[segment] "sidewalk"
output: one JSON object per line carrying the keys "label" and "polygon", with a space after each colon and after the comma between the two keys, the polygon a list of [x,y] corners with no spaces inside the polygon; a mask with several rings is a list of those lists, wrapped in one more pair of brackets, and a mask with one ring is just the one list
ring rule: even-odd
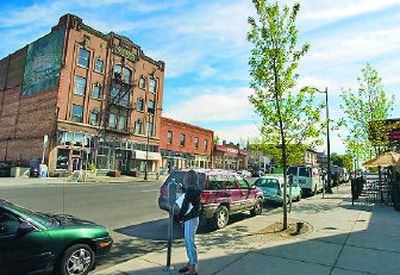
{"label": "sidewalk", "polygon": [[[294,208],[288,219],[305,221],[313,227],[312,231],[296,237],[287,237],[256,234],[262,228],[282,219],[282,215],[280,209],[252,218],[248,218],[230,225],[226,229],[204,234],[198,234],[196,239],[198,248],[199,258],[198,272],[202,275],[217,274],[333,274],[353,275],[360,274],[400,274],[400,240],[398,236],[400,231],[400,213],[394,211],[393,207],[374,205],[365,205],[361,203],[351,206],[350,189],[349,185],[340,187],[340,191],[327,195],[322,199],[320,194],[315,197],[306,199],[294,205]],[[187,261],[184,245],[180,242],[172,247],[172,261],[175,271],[162,271],[166,261],[166,250],[156,251],[117,265],[102,271],[93,272],[97,275],[148,274],[179,274],[176,270]]]}

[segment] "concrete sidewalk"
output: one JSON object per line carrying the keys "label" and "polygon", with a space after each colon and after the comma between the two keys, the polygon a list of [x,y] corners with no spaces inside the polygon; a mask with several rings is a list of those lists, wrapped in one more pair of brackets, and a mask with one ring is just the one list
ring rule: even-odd
{"label": "concrete sidewalk", "polygon": [[[392,207],[358,203],[353,207],[351,203],[349,185],[340,187],[341,191],[328,195],[323,200],[320,195],[306,199],[294,205],[294,209],[289,215],[289,219],[296,221],[300,220],[308,223],[313,228],[308,233],[294,237],[285,237],[278,234],[256,234],[259,230],[273,223],[281,220],[282,215],[280,209],[252,218],[248,218],[230,225],[225,229],[205,234],[198,234],[196,239],[198,248],[199,258],[198,272],[202,275],[213,274],[344,274],[400,274],[400,213],[394,211]],[[166,250],[156,251],[117,265],[102,271],[93,272],[98,275],[123,274],[178,274],[177,269],[187,261],[185,250],[182,242],[174,242],[172,263],[176,270],[170,271],[162,271],[166,261]]]}

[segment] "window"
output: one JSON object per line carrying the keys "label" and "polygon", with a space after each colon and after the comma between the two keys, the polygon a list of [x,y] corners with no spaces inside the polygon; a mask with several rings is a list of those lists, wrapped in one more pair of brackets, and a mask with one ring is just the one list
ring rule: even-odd
{"label": "window", "polygon": [[167,134],[167,139],[169,144],[172,144],[173,135],[172,131],[168,131]]}
{"label": "window", "polygon": [[76,76],[75,81],[75,94],[82,95],[86,94],[85,93],[86,85],[86,78],[81,76]]}
{"label": "window", "polygon": [[250,187],[246,180],[242,179],[243,178],[238,178],[238,182],[241,189],[250,189]]}
{"label": "window", "polygon": [[129,83],[131,83],[132,73],[132,71],[130,69],[126,68],[124,68],[123,71],[123,78],[124,82]]}
{"label": "window", "polygon": [[109,128],[115,129],[116,127],[116,115],[112,114],[110,114],[109,117]]}
{"label": "window", "polygon": [[130,97],[130,93],[128,92],[126,92],[122,98],[120,106],[121,105],[125,107],[128,107],[129,105]]}
{"label": "window", "polygon": [[72,121],[79,122],[83,122],[83,106],[79,105],[73,104],[72,109]]}
{"label": "window", "polygon": [[148,102],[148,106],[147,109],[149,113],[154,114],[155,112],[155,104],[153,100],[149,100]]}
{"label": "window", "polygon": [[144,110],[144,102],[143,98],[138,98],[137,106],[137,110],[141,112],[145,111]]}
{"label": "window", "polygon": [[197,151],[199,143],[199,138],[197,137],[195,137],[194,140],[194,146]]}
{"label": "window", "polygon": [[145,82],[146,82],[144,77],[142,76],[141,75],[139,82],[139,86],[141,89],[145,89]]}
{"label": "window", "polygon": [[235,177],[231,176],[227,176],[227,178],[225,184],[225,188],[228,189],[238,189],[235,179]]}
{"label": "window", "polygon": [[147,136],[153,136],[153,121],[151,120],[150,119],[147,123]]}
{"label": "window", "polygon": [[118,88],[114,87],[113,87],[111,91],[111,95],[112,103],[118,105],[122,106],[127,107],[129,106],[130,94],[131,93],[127,92],[126,93],[122,95],[121,91]]}
{"label": "window", "polygon": [[99,113],[96,111],[91,111],[90,116],[90,124],[93,125],[97,125],[98,121],[98,117]]}
{"label": "window", "polygon": [[90,52],[82,48],[80,48],[79,51],[78,64],[83,67],[88,68],[89,64],[89,62]]}
{"label": "window", "polygon": [[156,83],[157,85],[156,80],[157,79],[151,78],[150,78],[149,83],[149,91],[153,93],[156,93],[156,88],[157,90]]}
{"label": "window", "polygon": [[142,122],[141,120],[137,120],[135,124],[135,134],[141,134],[142,132]]}
{"label": "window", "polygon": [[98,72],[102,73],[103,71],[104,66],[104,62],[99,58],[97,58],[95,64],[95,71]]}
{"label": "window", "polygon": [[121,79],[122,75],[122,66],[118,64],[114,66],[114,78],[116,78]]}
{"label": "window", "polygon": [[120,116],[119,118],[118,125],[118,129],[121,130],[126,130],[127,126],[126,128],[126,117],[124,116]]}
{"label": "window", "polygon": [[185,134],[181,134],[180,139],[180,145],[183,146],[185,145],[185,141],[186,137]]}
{"label": "window", "polygon": [[93,99],[100,99],[101,97],[101,85],[97,83],[93,85],[93,89],[92,96]]}
{"label": "window", "polygon": [[204,141],[204,150],[207,150],[208,148],[208,141],[206,138]]}

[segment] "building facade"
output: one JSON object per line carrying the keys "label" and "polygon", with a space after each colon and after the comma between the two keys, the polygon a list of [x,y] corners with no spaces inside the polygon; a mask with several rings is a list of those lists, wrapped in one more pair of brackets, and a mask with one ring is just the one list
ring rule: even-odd
{"label": "building facade", "polygon": [[176,169],[191,167],[196,168],[212,168],[213,131],[189,124],[164,117],[161,117],[161,125],[160,148],[162,159],[161,169],[165,171],[169,171]]}
{"label": "building facade", "polygon": [[[140,47],[132,42],[129,38],[113,33],[104,34],[84,24],[80,18],[69,13],[61,17],[57,25],[53,27],[50,33],[12,54],[0,60],[0,130],[0,158],[10,160],[44,158],[51,171],[75,171],[93,165],[99,170],[142,171],[148,163],[149,169],[155,171],[160,164],[161,156],[159,151],[160,129],[165,64],[161,61],[156,61],[145,55]],[[44,144],[44,136],[48,136],[48,141]]]}
{"label": "building facade", "polygon": [[248,170],[249,151],[240,149],[240,147],[233,144],[227,144],[219,145],[215,144],[213,154],[214,164],[215,168],[219,169],[236,170]]}

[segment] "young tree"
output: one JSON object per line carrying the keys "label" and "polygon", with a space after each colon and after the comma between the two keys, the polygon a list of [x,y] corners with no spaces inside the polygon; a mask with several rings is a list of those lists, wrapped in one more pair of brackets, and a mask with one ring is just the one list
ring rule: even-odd
{"label": "young tree", "polygon": [[315,89],[307,88],[298,91],[294,90],[298,76],[295,72],[300,59],[308,50],[310,46],[306,44],[296,50],[298,31],[294,23],[301,5],[296,3],[293,7],[286,6],[281,9],[277,2],[272,4],[265,0],[253,1],[258,16],[249,18],[250,30],[248,34],[248,39],[253,45],[249,62],[251,79],[250,86],[255,91],[249,98],[257,113],[261,116],[262,122],[261,131],[262,139],[280,149],[284,176],[283,205],[283,229],[287,229],[287,191],[286,187],[287,177],[288,149],[292,146],[299,146],[308,143],[311,148],[318,140],[319,133],[317,129],[320,119],[320,106],[314,107]]}
{"label": "young tree", "polygon": [[381,79],[376,70],[369,64],[366,65],[361,71],[363,76],[357,78],[359,86],[357,91],[355,92],[350,89],[342,89],[341,96],[344,102],[340,106],[346,116],[344,119],[345,125],[348,127],[350,134],[344,139],[347,146],[347,151],[354,159],[363,160],[376,156],[387,148],[388,144],[388,135],[391,130],[399,126],[396,124],[387,124],[387,120],[389,113],[393,108],[395,96],[388,98],[381,84]]}

